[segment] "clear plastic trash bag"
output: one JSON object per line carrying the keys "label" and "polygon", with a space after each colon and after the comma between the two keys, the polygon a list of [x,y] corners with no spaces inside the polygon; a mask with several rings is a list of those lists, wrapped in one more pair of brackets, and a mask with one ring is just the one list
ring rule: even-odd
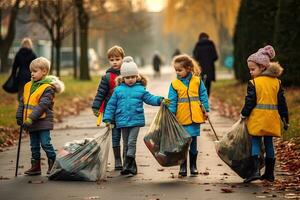
{"label": "clear plastic trash bag", "polygon": [[[246,178],[250,175],[252,167],[251,156],[251,137],[248,133],[245,120],[239,119],[223,137],[220,141],[216,141],[215,144],[216,150],[219,157],[235,172],[242,178]],[[260,157],[260,168],[264,167],[263,154],[264,151],[262,147],[262,154]]]}
{"label": "clear plastic trash bag", "polygon": [[55,162],[51,170],[50,174],[48,178],[51,180],[60,180],[83,181],[93,181],[102,180],[106,179],[106,173],[108,157],[109,149],[111,141],[111,130],[107,129],[106,132],[98,134],[93,138],[87,138],[80,140],[75,140],[71,142],[66,143],[63,148],[59,151]]}
{"label": "clear plastic trash bag", "polygon": [[181,164],[186,158],[189,147],[191,141],[191,137],[179,123],[173,113],[172,114],[166,105],[162,104],[153,121],[150,126],[148,133],[144,136],[144,141],[147,147],[155,158],[159,163],[160,165],[165,167],[169,166],[173,166]]}

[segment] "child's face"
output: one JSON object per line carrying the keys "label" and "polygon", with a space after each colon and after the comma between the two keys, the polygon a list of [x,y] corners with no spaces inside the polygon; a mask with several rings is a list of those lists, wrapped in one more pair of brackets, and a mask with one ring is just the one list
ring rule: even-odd
{"label": "child's face", "polygon": [[174,63],[174,66],[177,76],[181,78],[185,78],[190,72],[191,70],[188,69],[190,68],[184,68],[181,64],[177,63]]}
{"label": "child's face", "polygon": [[261,67],[257,64],[253,62],[248,62],[248,65],[249,71],[252,77],[254,78],[261,74],[263,72],[264,68]]}
{"label": "child's face", "polygon": [[37,67],[33,67],[31,70],[31,76],[33,81],[38,81],[42,79],[47,75],[47,71],[46,69],[42,69]]}
{"label": "child's face", "polygon": [[134,85],[137,81],[137,76],[126,76],[128,77],[124,77],[125,84],[130,86]]}
{"label": "child's face", "polygon": [[123,58],[120,56],[111,56],[109,59],[109,63],[112,68],[116,70],[120,70],[121,64],[122,66]]}

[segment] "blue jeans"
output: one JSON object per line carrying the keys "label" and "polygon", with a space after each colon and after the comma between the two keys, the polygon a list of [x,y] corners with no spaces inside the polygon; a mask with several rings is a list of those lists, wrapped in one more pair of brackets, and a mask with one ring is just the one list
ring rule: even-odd
{"label": "blue jeans", "polygon": [[113,148],[118,147],[120,146],[121,134],[121,129],[117,128],[113,128],[112,131],[112,146]]}
{"label": "blue jeans", "polygon": [[[273,144],[273,138],[270,136],[264,136],[264,144],[266,153],[266,157],[269,158],[274,158],[275,156]],[[260,155],[261,151],[261,141],[262,137],[260,136],[253,136],[252,139],[252,156]]]}
{"label": "blue jeans", "polygon": [[49,142],[51,141],[50,134],[50,130],[43,130],[41,131],[35,131],[29,132],[30,138],[31,151],[32,155],[32,159],[36,160],[40,160],[41,158],[40,147],[42,146],[43,149],[46,153],[48,159],[55,160],[56,156],[56,154],[52,144]]}
{"label": "blue jeans", "polygon": [[123,144],[124,144],[123,146],[125,154],[125,156],[127,156],[135,158],[136,150],[136,144],[139,131],[140,127],[131,127],[127,128],[122,128],[122,132]]}
{"label": "blue jeans", "polygon": [[197,148],[197,136],[192,136],[192,141],[190,145],[190,150],[189,150],[191,154],[195,155],[196,154],[198,153]]}

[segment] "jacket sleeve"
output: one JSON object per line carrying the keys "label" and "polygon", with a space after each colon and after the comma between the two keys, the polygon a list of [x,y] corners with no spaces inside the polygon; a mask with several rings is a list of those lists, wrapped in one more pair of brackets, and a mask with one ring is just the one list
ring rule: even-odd
{"label": "jacket sleeve", "polygon": [[287,124],[288,123],[289,123],[288,109],[286,101],[284,94],[284,90],[281,85],[280,86],[277,97],[278,101],[278,111],[280,115],[282,120],[285,119]]}
{"label": "jacket sleeve", "polygon": [[12,73],[15,77],[16,76],[17,70],[19,67],[18,59],[19,55],[18,57],[19,54],[17,53],[14,60],[12,69]]}
{"label": "jacket sleeve", "polygon": [[216,49],[216,48],[213,42],[212,43],[212,57],[213,61],[216,61],[218,59],[218,55]]}
{"label": "jacket sleeve", "polygon": [[105,108],[103,119],[103,122],[110,122],[114,121],[115,117],[115,113],[117,108],[118,101],[117,94],[117,90],[115,90],[112,95],[107,104]]}
{"label": "jacket sleeve", "polygon": [[209,104],[207,91],[205,86],[202,80],[201,79],[199,90],[199,99],[201,103],[202,103],[204,107],[206,112],[209,112],[210,110]]}
{"label": "jacket sleeve", "polygon": [[241,112],[242,115],[246,117],[248,117],[256,105],[256,95],[255,86],[249,81],[247,88],[247,94],[245,98],[245,101],[244,106]]}
{"label": "jacket sleeve", "polygon": [[168,107],[171,112],[175,114],[176,114],[177,110],[178,95],[176,90],[173,87],[171,83],[169,90],[168,97],[168,98],[171,101]]}
{"label": "jacket sleeve", "polygon": [[143,100],[146,104],[154,106],[159,106],[164,98],[160,96],[156,96],[151,94],[151,93],[146,90],[145,91],[143,96]]}
{"label": "jacket sleeve", "polygon": [[51,107],[54,97],[55,93],[54,89],[52,87],[48,87],[44,92],[41,97],[39,102],[37,106],[35,106],[32,112],[29,116],[30,120],[31,118],[33,122],[39,119],[46,110]]}
{"label": "jacket sleeve", "polygon": [[107,75],[104,75],[101,80],[97,90],[97,92],[94,99],[92,106],[92,109],[96,109],[99,110],[103,101],[104,101],[108,94],[109,90],[109,81],[107,77]]}
{"label": "jacket sleeve", "polygon": [[16,119],[23,119],[23,112],[24,108],[23,97],[21,97],[19,103],[16,114]]}

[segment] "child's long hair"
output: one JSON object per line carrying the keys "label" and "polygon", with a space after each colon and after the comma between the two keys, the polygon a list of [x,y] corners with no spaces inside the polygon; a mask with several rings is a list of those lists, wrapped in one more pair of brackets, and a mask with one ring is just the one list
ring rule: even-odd
{"label": "child's long hair", "polygon": [[176,62],[186,69],[191,71],[193,75],[200,76],[201,71],[200,67],[196,61],[191,57],[189,55],[184,54],[176,56],[173,59],[172,63],[173,67]]}

